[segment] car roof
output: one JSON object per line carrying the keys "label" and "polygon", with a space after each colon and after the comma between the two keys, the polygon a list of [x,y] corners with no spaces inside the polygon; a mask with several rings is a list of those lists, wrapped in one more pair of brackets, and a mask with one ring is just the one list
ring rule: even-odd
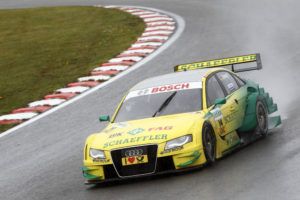
{"label": "car roof", "polygon": [[210,71],[215,71],[216,69],[215,67],[214,70],[210,68],[206,68],[206,69],[193,70],[189,71],[175,72],[158,76],[150,78],[140,82],[131,89],[131,91],[144,89],[158,86],[176,84],[180,83],[195,82],[202,82],[202,77]]}

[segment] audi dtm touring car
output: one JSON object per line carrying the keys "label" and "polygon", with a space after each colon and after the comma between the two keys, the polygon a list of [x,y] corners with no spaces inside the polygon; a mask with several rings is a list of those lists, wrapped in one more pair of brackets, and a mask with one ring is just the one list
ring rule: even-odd
{"label": "audi dtm touring car", "polygon": [[[134,86],[123,99],[110,121],[110,116],[101,116],[99,121],[108,121],[109,125],[100,133],[92,134],[87,138],[84,150],[84,159],[83,174],[86,179],[86,183],[98,183],[110,180],[129,178],[139,176],[184,170],[214,162],[230,152],[250,142],[259,137],[266,136],[269,130],[274,128],[281,123],[280,116],[268,116],[277,110],[277,106],[269,95],[258,84],[240,77],[235,72],[262,69],[260,54],[253,54],[243,56],[179,65],[175,67],[175,73],[166,74],[145,80]],[[256,67],[237,69],[237,64],[250,63],[256,63]],[[219,66],[232,66],[230,70]]]}

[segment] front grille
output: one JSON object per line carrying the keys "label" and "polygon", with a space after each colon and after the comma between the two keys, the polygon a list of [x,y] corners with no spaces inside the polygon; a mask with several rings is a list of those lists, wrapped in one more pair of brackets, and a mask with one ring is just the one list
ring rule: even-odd
{"label": "front grille", "polygon": [[[148,145],[146,146],[141,146],[119,149],[111,151],[111,156],[116,170],[119,176],[122,177],[138,175],[153,173],[155,170],[157,155],[157,145]],[[134,150],[136,149],[141,149],[143,150],[143,154],[148,156],[148,163],[130,165],[126,166],[122,166],[122,157],[125,157],[125,152],[129,150]]]}

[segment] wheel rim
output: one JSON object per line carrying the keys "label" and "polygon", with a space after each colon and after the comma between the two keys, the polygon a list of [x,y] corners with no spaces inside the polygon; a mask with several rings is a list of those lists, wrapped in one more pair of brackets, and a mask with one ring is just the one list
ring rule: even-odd
{"label": "wheel rim", "polygon": [[258,105],[257,116],[258,124],[261,129],[264,130],[268,127],[267,126],[266,111],[264,107],[261,103]]}

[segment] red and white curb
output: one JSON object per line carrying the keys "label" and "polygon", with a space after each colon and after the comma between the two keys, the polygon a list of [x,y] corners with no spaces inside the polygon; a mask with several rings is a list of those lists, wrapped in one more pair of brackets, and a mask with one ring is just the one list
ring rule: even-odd
{"label": "red and white curb", "polygon": [[9,114],[0,116],[0,124],[4,124],[21,123],[36,116],[41,113],[63,103],[79,94],[83,93],[89,90],[93,87],[102,83],[118,75],[134,66],[137,63],[141,61],[154,52],[170,38],[176,29],[176,21],[170,16],[163,14],[158,11],[149,10],[146,8],[138,8],[122,6],[95,6],[98,7],[102,7],[110,9],[118,9],[130,13],[143,19],[146,24],[146,28],[143,33],[132,46],[119,55],[89,72],[88,76],[78,78],[76,82],[67,84],[67,87],[55,90],[53,94],[49,94],[45,95],[43,100],[34,101],[28,104],[28,107],[16,109]]}

